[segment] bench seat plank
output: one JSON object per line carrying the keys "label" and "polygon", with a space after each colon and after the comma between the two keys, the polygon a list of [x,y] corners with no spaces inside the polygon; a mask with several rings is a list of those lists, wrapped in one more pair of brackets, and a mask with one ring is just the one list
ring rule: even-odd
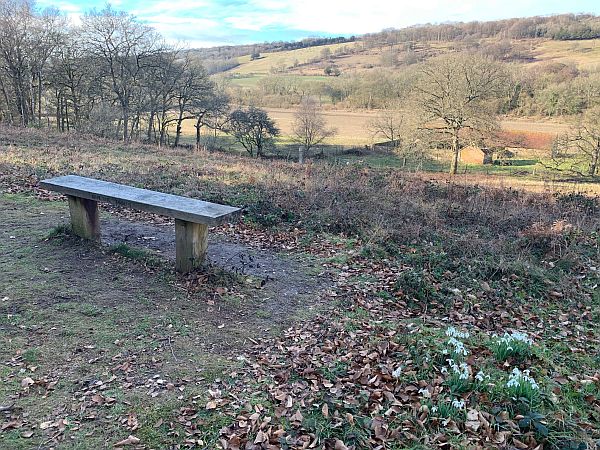
{"label": "bench seat plank", "polygon": [[105,181],[92,179],[73,175],[68,175],[41,181],[40,186],[45,189],[62,193],[70,196],[97,201],[101,201],[172,217],[185,221],[213,226],[226,222],[229,215],[239,212],[239,208],[199,200],[190,198],[147,190]]}

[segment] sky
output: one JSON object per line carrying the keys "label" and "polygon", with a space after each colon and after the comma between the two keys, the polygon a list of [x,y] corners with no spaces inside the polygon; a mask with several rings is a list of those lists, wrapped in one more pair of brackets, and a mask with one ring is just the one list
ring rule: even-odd
{"label": "sky", "polygon": [[[309,37],[348,36],[380,31],[386,28],[397,28],[426,23],[441,23],[451,21],[492,20],[505,18],[580,12],[600,14],[600,0],[461,0],[452,2],[447,0],[215,0],[164,0],[154,1],[112,0],[111,4],[115,10],[124,10],[134,15],[141,21],[156,28],[170,42],[182,42],[191,47],[204,47],[256,43],[281,40],[291,41]],[[92,8],[101,9],[107,4],[106,0],[37,0],[38,7],[56,6],[75,21]]]}

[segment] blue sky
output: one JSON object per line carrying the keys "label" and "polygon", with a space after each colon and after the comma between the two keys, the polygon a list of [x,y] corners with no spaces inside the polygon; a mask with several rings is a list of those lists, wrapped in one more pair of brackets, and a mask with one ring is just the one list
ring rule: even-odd
{"label": "blue sky", "polygon": [[[111,3],[115,9],[128,11],[158,30],[171,42],[182,41],[193,47],[240,44],[279,40],[296,40],[313,36],[331,36],[359,34],[378,31],[392,27],[398,28],[416,24],[452,21],[489,20],[494,19],[573,12],[589,12],[600,14],[600,0],[462,0],[453,2],[446,0],[212,0],[167,0],[151,1],[113,0]],[[91,8],[102,9],[106,4],[106,0],[37,0],[39,7],[56,6],[75,20]]]}

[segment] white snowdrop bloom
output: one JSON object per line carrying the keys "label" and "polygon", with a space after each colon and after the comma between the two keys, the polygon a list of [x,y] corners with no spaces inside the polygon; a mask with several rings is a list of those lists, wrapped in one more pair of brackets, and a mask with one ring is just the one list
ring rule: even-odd
{"label": "white snowdrop bloom", "polygon": [[437,406],[433,406],[431,409],[432,412],[435,413],[438,411],[438,407]]}
{"label": "white snowdrop bloom", "polygon": [[509,376],[509,379],[507,383],[507,387],[517,387],[522,385],[522,383],[526,383],[530,385],[531,388],[535,390],[539,390],[539,386],[534,379],[530,375],[530,371],[528,370],[521,371],[520,369],[514,368]]}
{"label": "white snowdrop bloom", "polygon": [[458,340],[454,337],[451,337],[448,342],[448,344],[454,347],[453,352],[454,353],[465,356],[468,355],[468,350],[465,348],[464,343]]}
{"label": "white snowdrop bloom", "polygon": [[447,368],[446,367],[442,367],[441,369],[441,373],[443,374],[447,374],[448,372]]}
{"label": "white snowdrop bloom", "polygon": [[447,328],[446,335],[450,337],[451,337],[464,339],[469,337],[471,333],[467,332],[462,332],[458,330],[455,327],[451,326]]}
{"label": "white snowdrop bloom", "polygon": [[510,378],[507,383],[507,387],[515,387],[519,386],[519,383],[516,378]]}
{"label": "white snowdrop bloom", "polygon": [[396,378],[396,379],[400,377],[402,373],[402,366],[400,366],[392,372],[392,377]]}
{"label": "white snowdrop bloom", "polygon": [[423,388],[418,391],[424,398],[431,398],[431,394],[427,388]]}
{"label": "white snowdrop bloom", "polygon": [[455,398],[452,402],[452,406],[455,408],[460,409],[464,408],[465,404],[464,400],[461,399],[460,401],[456,399]]}
{"label": "white snowdrop bloom", "polygon": [[[483,382],[486,377],[486,376],[482,370],[481,370],[476,374],[475,379],[478,381]],[[489,374],[488,376],[487,374],[487,378],[490,378]]]}

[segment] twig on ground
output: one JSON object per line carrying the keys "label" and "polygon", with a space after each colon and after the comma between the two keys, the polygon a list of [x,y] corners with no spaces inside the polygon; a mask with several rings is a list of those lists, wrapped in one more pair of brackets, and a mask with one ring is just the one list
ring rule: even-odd
{"label": "twig on ground", "polygon": [[11,404],[13,405],[5,406],[0,405],[0,412],[12,411],[10,410],[14,409],[15,404]]}
{"label": "twig on ground", "polygon": [[175,361],[178,361],[178,359],[175,354],[173,349],[171,341],[171,337],[169,335],[168,338],[168,344],[173,357]]}

